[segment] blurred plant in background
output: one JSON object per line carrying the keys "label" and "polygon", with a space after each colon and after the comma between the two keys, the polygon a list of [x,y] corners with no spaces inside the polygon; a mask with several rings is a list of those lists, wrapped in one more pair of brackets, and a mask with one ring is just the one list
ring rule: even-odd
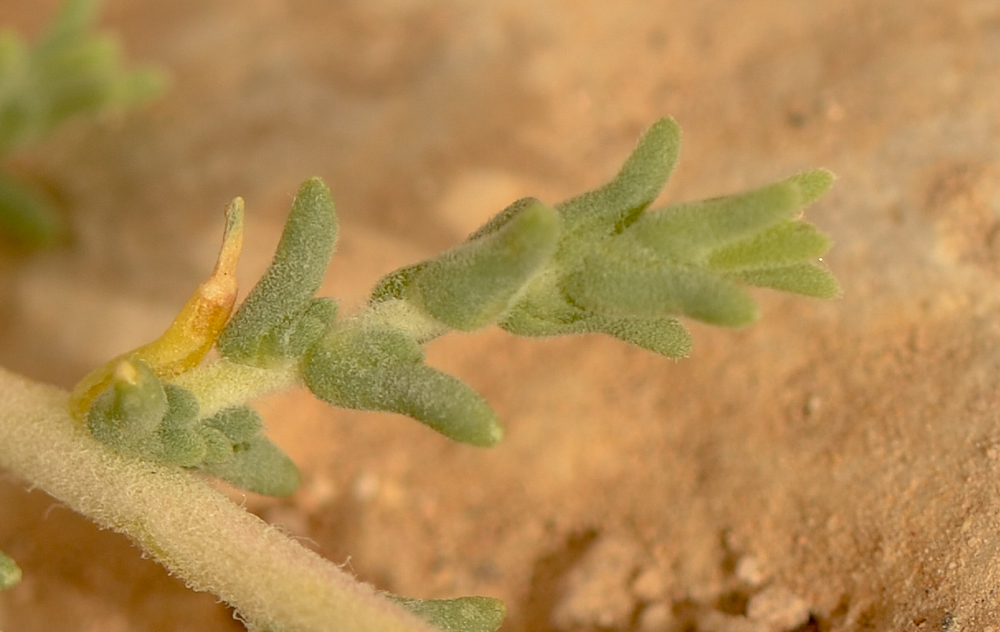
{"label": "blurred plant in background", "polygon": [[40,140],[68,119],[81,115],[92,115],[107,109],[122,109],[145,101],[160,92],[164,84],[163,76],[157,71],[149,68],[134,70],[124,68],[120,47],[114,37],[94,32],[93,23],[100,5],[99,0],[66,0],[53,22],[37,43],[30,45],[19,35],[8,30],[0,30],[0,233],[19,245],[34,248],[52,245],[66,235],[66,228],[58,213],[56,203],[44,191],[3,173],[2,160],[18,149]]}

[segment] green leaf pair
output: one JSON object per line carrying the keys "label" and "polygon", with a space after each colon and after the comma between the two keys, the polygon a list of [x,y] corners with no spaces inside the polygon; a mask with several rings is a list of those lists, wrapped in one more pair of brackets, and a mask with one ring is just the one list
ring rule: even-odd
{"label": "green leaf pair", "polygon": [[299,485],[299,474],[295,464],[262,434],[263,423],[254,409],[240,406],[226,409],[208,418],[200,418],[198,401],[190,391],[170,383],[163,384],[144,360],[124,360],[117,368],[111,385],[96,398],[87,416],[88,428],[94,437],[121,453],[185,467],[197,468],[249,491],[276,496],[290,495]]}

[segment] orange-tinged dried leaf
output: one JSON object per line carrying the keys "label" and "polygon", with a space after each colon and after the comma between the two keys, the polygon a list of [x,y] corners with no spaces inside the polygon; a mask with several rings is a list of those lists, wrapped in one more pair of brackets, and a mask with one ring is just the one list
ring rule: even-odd
{"label": "orange-tinged dried leaf", "polygon": [[242,198],[235,198],[226,211],[227,221],[221,250],[213,272],[197,289],[165,332],[155,340],[116,357],[90,373],[76,385],[69,399],[70,413],[78,420],[84,420],[95,397],[111,383],[116,367],[125,359],[142,359],[150,365],[157,377],[168,379],[196,366],[212,347],[225,326],[233,309],[237,294],[236,267],[242,247],[244,204]]}

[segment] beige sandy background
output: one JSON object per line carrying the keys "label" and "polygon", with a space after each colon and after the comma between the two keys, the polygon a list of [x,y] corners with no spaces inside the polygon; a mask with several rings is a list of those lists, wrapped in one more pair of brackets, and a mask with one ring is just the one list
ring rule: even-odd
{"label": "beige sandy background", "polygon": [[[261,402],[272,435],[304,468],[304,488],[288,500],[245,499],[248,506],[381,588],[419,597],[491,594],[509,604],[507,631],[768,632],[1000,630],[1000,170],[1000,5],[993,0],[707,0],[701,1],[363,0],[109,0],[100,23],[119,34],[130,58],[162,66],[172,77],[171,91],[142,111],[74,125],[6,165],[59,194],[76,237],[67,247],[27,257],[6,253],[0,259],[0,365],[67,388],[93,365],[159,334],[213,262],[227,200],[241,194],[248,203],[248,243],[241,273],[247,288],[267,264],[294,191],[306,176],[320,175],[331,185],[342,220],[341,242],[324,290],[351,309],[383,273],[454,244],[496,210],[527,194],[555,203],[611,177],[644,128],[661,115],[675,115],[685,132],[681,161],[663,202],[727,193],[819,165],[837,172],[838,184],[807,216],[837,240],[827,262],[845,287],[843,299],[822,302],[758,292],[763,320],[740,332],[694,326],[693,356],[675,363],[600,337],[524,341],[495,330],[437,341],[428,349],[431,362],[464,378],[490,400],[507,424],[507,439],[490,452],[454,445],[402,417],[337,411],[296,392]],[[0,623],[6,632],[242,630],[212,596],[191,593],[119,536],[98,529],[17,480],[0,476],[0,547],[17,558],[27,574],[22,586],[0,596]],[[0,24],[36,34],[55,9],[53,0],[3,0]]]}

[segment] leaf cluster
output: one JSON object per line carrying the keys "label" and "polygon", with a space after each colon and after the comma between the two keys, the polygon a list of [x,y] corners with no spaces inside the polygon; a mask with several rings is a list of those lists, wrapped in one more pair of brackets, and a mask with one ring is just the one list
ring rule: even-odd
{"label": "leaf cluster", "polygon": [[[805,172],[747,192],[701,201],[650,208],[676,163],[681,138],[675,121],[665,118],[650,128],[614,179],[602,187],[552,207],[528,197],[502,210],[461,244],[436,257],[392,272],[377,283],[366,311],[340,319],[333,299],[315,297],[331,260],[339,228],[330,190],[316,177],[305,182],[297,194],[272,263],[218,337],[217,346],[225,362],[264,371],[290,367],[317,397],[338,407],[394,412],[410,416],[452,439],[477,446],[491,446],[502,438],[502,426],[489,404],[462,381],[425,364],[422,344],[450,330],[471,331],[493,324],[524,337],[600,332],[669,357],[685,356],[690,350],[690,336],[678,319],[684,316],[717,325],[742,326],[758,317],[747,286],[767,287],[818,297],[837,295],[837,281],[816,261],[830,246],[829,239],[800,217],[802,208],[820,197],[832,183],[832,175],[822,170]],[[291,493],[299,480],[293,465],[262,435],[260,422],[251,408],[237,407],[200,419],[198,396],[156,378],[142,363],[131,363],[92,407],[88,422],[95,435],[122,450],[189,467],[199,467],[244,488],[264,493]]]}

